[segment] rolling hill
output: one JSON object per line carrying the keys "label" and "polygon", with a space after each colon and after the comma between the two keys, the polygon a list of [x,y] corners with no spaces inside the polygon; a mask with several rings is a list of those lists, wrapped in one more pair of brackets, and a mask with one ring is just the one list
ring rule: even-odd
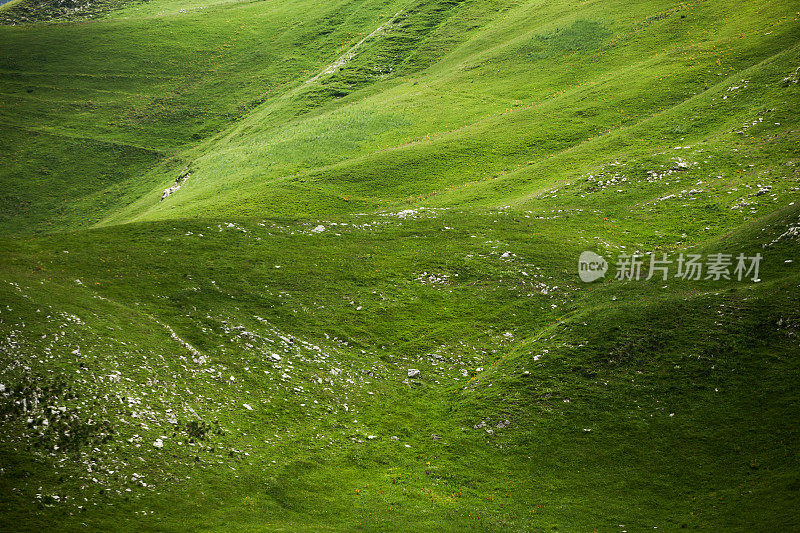
{"label": "rolling hill", "polygon": [[[800,4],[778,1],[360,0],[14,1],[0,10],[0,530],[231,531],[381,530],[580,531],[790,531],[799,528],[800,458],[800,304]],[[607,260],[607,275],[593,284],[580,281],[578,258],[587,249]],[[693,256],[704,270],[688,276]]]}

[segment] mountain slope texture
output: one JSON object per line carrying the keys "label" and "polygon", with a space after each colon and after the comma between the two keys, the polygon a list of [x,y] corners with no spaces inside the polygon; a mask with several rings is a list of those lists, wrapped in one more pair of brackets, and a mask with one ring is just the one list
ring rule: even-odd
{"label": "mountain slope texture", "polygon": [[0,6],[0,518],[2,531],[675,531],[800,531],[800,3],[787,0],[604,0],[12,0]]}

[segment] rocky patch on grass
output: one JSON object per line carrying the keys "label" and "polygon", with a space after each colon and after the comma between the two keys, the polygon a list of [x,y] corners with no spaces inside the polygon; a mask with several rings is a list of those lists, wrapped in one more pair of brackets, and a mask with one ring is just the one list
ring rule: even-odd
{"label": "rocky patch on grass", "polygon": [[111,10],[135,3],[143,3],[148,0],[24,0],[2,10],[0,14],[0,24],[15,25],[60,20],[77,20],[99,18]]}
{"label": "rocky patch on grass", "polygon": [[798,67],[793,73],[786,77],[782,81],[782,87],[788,87],[793,84],[797,85],[800,81],[800,67]]}
{"label": "rocky patch on grass", "polygon": [[179,190],[184,183],[192,176],[191,172],[187,171],[180,175],[175,181],[173,185],[164,190],[160,199],[161,202]]}

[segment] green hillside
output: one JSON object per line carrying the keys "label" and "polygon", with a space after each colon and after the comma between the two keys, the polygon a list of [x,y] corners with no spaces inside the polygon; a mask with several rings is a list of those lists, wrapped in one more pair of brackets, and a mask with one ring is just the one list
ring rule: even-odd
{"label": "green hillside", "polygon": [[[0,7],[0,484],[0,530],[17,531],[551,531],[791,531],[800,529],[800,338],[800,4],[793,2],[462,0],[220,0],[15,0]],[[577,258],[588,249],[609,261],[602,281],[581,282]],[[618,259],[641,254],[643,279],[618,279]],[[706,262],[698,280],[675,276],[695,254]],[[715,254],[727,254],[727,267],[715,276],[711,263]],[[668,278],[647,269],[667,254]]]}

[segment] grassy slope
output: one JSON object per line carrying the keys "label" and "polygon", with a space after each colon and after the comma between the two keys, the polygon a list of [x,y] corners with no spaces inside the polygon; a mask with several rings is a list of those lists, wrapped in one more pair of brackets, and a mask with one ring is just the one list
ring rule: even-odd
{"label": "grassy slope", "polygon": [[[158,530],[461,529],[500,530],[793,529],[800,486],[797,428],[798,240],[782,234],[798,223],[798,86],[780,83],[798,64],[796,13],[786,4],[693,3],[404,2],[339,2],[175,3],[134,4],[99,21],[2,28],[2,100],[4,229],[0,290],[4,395],[0,505],[6,523],[41,528]],[[612,259],[621,249],[764,253],[762,282],[579,283],[574,260],[588,246]],[[389,32],[366,42],[345,69],[310,84],[303,83],[387,20]],[[176,194],[159,203],[161,191],[188,167],[193,175]],[[66,406],[73,419],[51,413],[47,429],[40,422],[44,405]],[[43,398],[31,416],[12,402]],[[373,212],[424,207],[405,216]],[[407,368],[420,368],[423,379],[408,382]]]}
{"label": "grassy slope", "polygon": [[[347,2],[307,5],[303,2],[242,4],[227,8],[211,6],[169,16],[157,16],[158,6],[143,3],[134,17],[121,16],[97,22],[5,27],[0,42],[4,52],[2,64],[2,151],[18,151],[21,138],[51,136],[18,159],[15,168],[3,170],[4,226],[16,232],[94,224],[112,207],[126,204],[158,184],[145,170],[185,165],[185,157],[179,149],[228,125],[270,94],[280,94],[287,85],[328,63],[373,26],[388,2],[363,2],[355,17],[337,16]],[[59,165],[69,142],[81,144],[79,151],[71,148],[67,151],[85,159],[89,165]],[[98,205],[91,196],[116,195],[114,202]],[[57,196],[53,202],[40,196],[42,190]],[[110,161],[105,152],[116,151],[116,160]],[[60,213],[56,203],[67,207],[68,213]],[[60,187],[44,187],[57,179]],[[294,22],[300,10],[305,20]]]}
{"label": "grassy slope", "polygon": [[[143,197],[117,221],[143,210],[138,219],[195,216],[197,212],[257,214],[270,202],[284,207],[286,214],[320,215],[422,203],[432,195],[446,197],[434,203],[464,205],[464,195],[454,191],[475,182],[502,176],[503,188],[524,181],[522,192],[490,195],[487,204],[504,205],[528,189],[532,176],[567,178],[596,169],[612,141],[615,157],[633,158],[670,148],[687,136],[694,142],[714,138],[752,117],[751,98],[743,110],[730,101],[698,118],[689,129],[675,124],[688,118],[685,108],[677,113],[669,111],[682,102],[702,104],[732,86],[741,85],[741,74],[754,65],[758,73],[771,66],[779,80],[790,71],[798,51],[787,51],[787,43],[796,44],[798,28],[789,5],[752,6],[700,5],[693,9],[647,3],[639,12],[608,4],[564,14],[562,7],[529,3],[499,14],[484,4],[463,7],[441,31],[428,37],[433,43],[448,42],[450,24],[484,23],[465,34],[472,37],[426,71],[391,77],[378,87],[343,98],[341,103],[296,119],[295,110],[305,101],[303,93],[267,102],[210,149],[202,145],[186,154],[195,173],[193,183],[167,203],[158,203],[159,189]],[[356,75],[343,74],[327,83],[338,86]],[[393,65],[385,60],[377,64],[385,69]],[[369,56],[363,60],[369,67],[375,61]],[[764,31],[764,20],[770,21],[769,32]],[[402,63],[393,72],[405,73]]]}

